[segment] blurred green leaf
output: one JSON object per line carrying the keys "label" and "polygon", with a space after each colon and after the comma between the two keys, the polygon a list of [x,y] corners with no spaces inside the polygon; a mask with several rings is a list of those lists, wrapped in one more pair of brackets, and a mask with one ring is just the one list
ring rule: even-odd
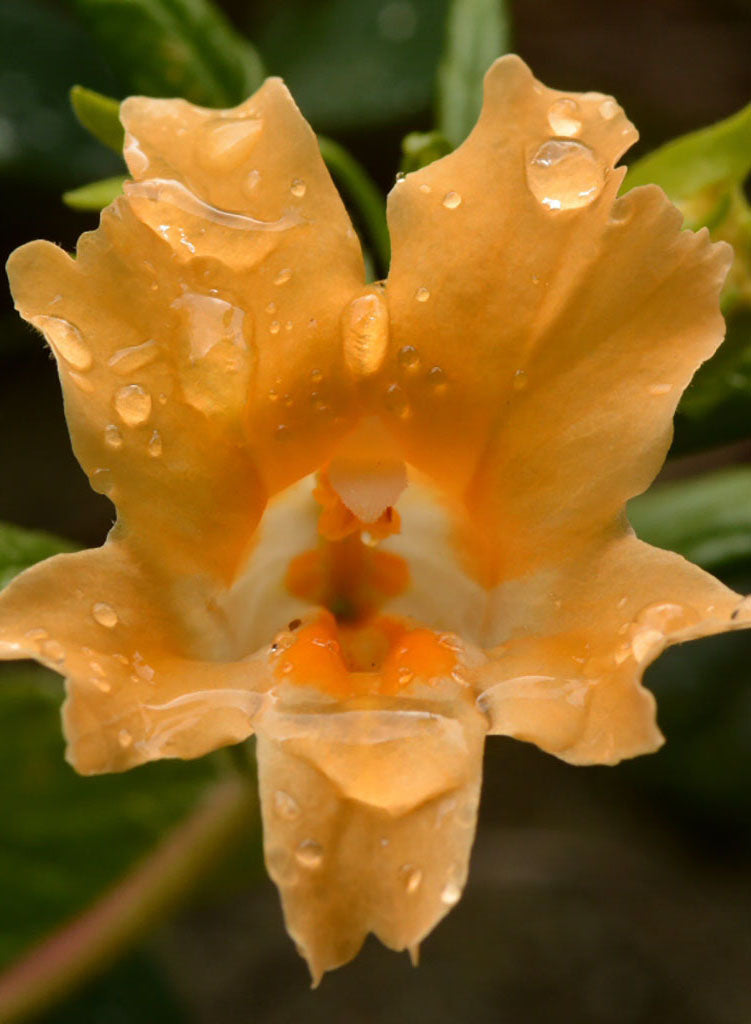
{"label": "blurred green leaf", "polygon": [[708,187],[720,184],[728,186],[741,184],[751,169],[751,103],[738,113],[722,121],[671,141],[639,160],[629,168],[623,186],[623,190],[650,183],[659,184],[673,201],[690,198]]}
{"label": "blurred green leaf", "polygon": [[59,677],[40,668],[14,665],[0,669],[0,728],[4,740],[0,752],[0,811],[3,821],[3,841],[0,847],[0,904],[3,908],[3,926],[0,930],[0,963],[8,963],[38,938],[92,901],[138,858],[147,852],[166,830],[186,814],[213,775],[213,764],[207,759],[191,762],[165,761],[119,775],[81,778],[64,761],[59,715],[61,688]]}
{"label": "blurred green leaf", "polygon": [[38,0],[1,0],[0,9],[0,174],[12,177],[26,189],[36,184],[50,185],[57,191],[73,182],[117,173],[118,161],[80,130],[70,112],[67,100],[68,89],[81,77],[96,88],[112,91],[117,86],[106,65],[93,50],[85,29],[54,5]]}
{"label": "blurred green leaf", "polygon": [[446,23],[446,46],[439,69],[437,88],[437,128],[454,146],[458,146],[468,135],[478,118],[482,104],[484,75],[495,59],[508,52],[510,37],[509,17],[504,0],[452,0]]}
{"label": "blurred green leaf", "polygon": [[258,88],[264,76],[262,63],[254,47],[234,29],[221,11],[208,0],[73,0],[74,8],[93,32],[102,50],[117,69],[129,91],[155,96],[179,96],[208,107],[226,107],[238,104]]}
{"label": "blurred green leaf", "polygon": [[340,0],[287,0],[283,3],[250,6],[251,33],[272,72],[282,75],[306,117],[318,130],[330,133],[346,131],[362,132],[399,121],[409,125],[419,113],[429,114],[433,96],[435,68],[440,57],[447,0],[390,0],[377,4]]}
{"label": "blurred green leaf", "polygon": [[440,132],[433,131],[429,132],[413,132],[407,135],[402,141],[402,154],[401,171],[406,174],[420,169],[448,154],[452,148],[451,144]]}
{"label": "blurred green leaf", "polygon": [[123,154],[124,130],[119,118],[120,101],[79,85],[74,85],[70,91],[70,99],[73,110],[80,124],[102,143],[119,154]]}
{"label": "blurred green leaf", "polygon": [[738,562],[751,562],[751,466],[726,469],[700,477],[660,485],[630,502],[628,508],[629,519],[640,538],[658,547],[676,551],[703,568],[714,571]]}
{"label": "blurred green leaf", "polygon": [[63,539],[41,531],[28,530],[6,523],[0,522],[0,588],[6,585],[15,576],[35,563],[59,553],[74,551],[76,546]]}
{"label": "blurred green leaf", "polygon": [[123,182],[127,180],[127,176],[118,176],[98,181],[64,193],[62,198],[66,205],[73,209],[84,211],[97,211],[102,209],[122,193]]}

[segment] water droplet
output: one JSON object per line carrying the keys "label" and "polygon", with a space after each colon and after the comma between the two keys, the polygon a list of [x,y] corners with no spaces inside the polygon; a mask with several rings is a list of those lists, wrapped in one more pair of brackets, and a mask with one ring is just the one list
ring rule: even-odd
{"label": "water droplet", "polygon": [[664,633],[660,630],[648,628],[643,630],[635,635],[631,641],[631,650],[636,661],[640,664],[662,649],[664,641]]}
{"label": "water droplet", "polygon": [[439,645],[453,652],[460,652],[463,648],[462,642],[456,634],[448,633],[439,634],[438,641]]}
{"label": "water droplet", "polygon": [[615,117],[619,110],[618,104],[611,98],[607,98],[599,105],[599,114],[606,120],[611,120]]}
{"label": "water droplet", "polygon": [[51,639],[41,643],[41,653],[54,663],[59,664],[65,660],[65,649],[58,641]]}
{"label": "water droplet", "polygon": [[661,384],[655,384],[649,385],[647,389],[649,394],[655,396],[660,396],[668,394],[672,389],[672,384],[668,383],[663,383]]}
{"label": "water droplet", "polygon": [[274,795],[274,808],[279,817],[292,822],[300,816],[300,807],[297,801],[289,794],[282,790],[277,790]]}
{"label": "water droplet", "polygon": [[512,379],[512,383],[514,390],[519,391],[523,390],[528,385],[528,377],[526,371],[522,369],[517,369],[514,374]]}
{"label": "water droplet", "polygon": [[376,292],[369,292],[353,300],[345,310],[341,320],[345,361],[350,372],[356,376],[367,376],[376,372],[382,364],[388,344],[388,312],[381,296]]}
{"label": "water droplet", "polygon": [[405,181],[406,177],[406,172],[398,171],[395,176],[395,180],[396,184],[400,184]]}
{"label": "water droplet", "polygon": [[416,290],[415,297],[417,301],[423,303],[428,301],[430,297],[430,291],[425,287],[421,287]]}
{"label": "water droplet", "polygon": [[313,369],[310,374],[310,378],[313,383],[317,384],[322,382],[324,376],[323,372],[319,369]]}
{"label": "water droplet", "polygon": [[409,416],[410,412],[409,404],[406,396],[402,388],[397,383],[392,383],[387,389],[385,394],[384,403],[387,409],[393,414],[401,418],[405,418]]}
{"label": "water droplet", "polygon": [[541,144],[528,163],[526,169],[528,186],[537,200],[549,210],[565,210],[583,207],[592,202],[602,190],[605,178],[604,167],[592,150],[581,142],[565,139],[551,139]]}
{"label": "water droplet", "polygon": [[139,384],[130,384],[118,389],[114,399],[115,408],[123,422],[130,426],[135,426],[145,423],[151,413],[152,403],[151,397]]}
{"label": "water droplet", "polygon": [[668,602],[649,604],[636,615],[636,622],[651,629],[664,633],[686,624],[687,614],[687,609],[680,605]]}
{"label": "water droplet", "polygon": [[460,194],[454,191],[447,192],[442,201],[443,206],[448,209],[455,209],[462,203],[462,198]]}
{"label": "water droplet", "polygon": [[434,366],[430,370],[427,375],[428,384],[435,395],[441,395],[445,393],[448,387],[445,374],[442,368],[438,366]]}
{"label": "water droplet", "polygon": [[276,427],[274,435],[276,440],[282,442],[289,440],[291,433],[289,426],[285,424],[280,424]]}
{"label": "water droplet", "polygon": [[116,611],[112,606],[104,602],[96,602],[92,607],[91,612],[94,619],[101,625],[109,629],[114,628],[118,623],[119,619]]}
{"label": "water droplet", "polygon": [[284,284],[288,282],[292,276],[292,272],[290,268],[285,268],[280,270],[274,279],[274,284],[279,286]]}
{"label": "water droplet", "polygon": [[50,316],[39,316],[32,319],[32,324],[42,331],[56,354],[62,357],[64,361],[77,370],[85,371],[91,367],[93,361],[91,353],[85,343],[80,331],[76,326],[64,319]]}
{"label": "water droplet", "polygon": [[398,361],[405,370],[412,372],[416,372],[420,368],[421,362],[419,354],[416,348],[411,345],[406,345],[399,349],[397,356]]}
{"label": "water droplet", "polygon": [[429,194],[433,191],[430,185],[426,183],[421,183],[418,190],[424,194]]}
{"label": "water droplet", "polygon": [[227,171],[234,169],[249,157],[262,130],[262,122],[259,118],[245,117],[236,118],[214,118],[207,122],[203,135],[198,144],[198,151],[201,161],[216,170]]}
{"label": "water droplet", "polygon": [[459,900],[461,896],[461,889],[455,882],[451,881],[445,885],[441,893],[441,901],[447,906],[454,906]]}
{"label": "water droplet", "polygon": [[281,328],[281,323],[277,320],[273,320],[269,325],[269,332],[272,334],[278,334]]}
{"label": "water droplet", "polygon": [[323,849],[319,843],[312,839],[307,839],[300,843],[295,852],[295,858],[300,865],[311,870],[319,868],[322,864],[323,860]]}
{"label": "water droplet", "polygon": [[156,429],[152,434],[147,446],[148,454],[154,458],[158,458],[162,455],[163,449],[163,445],[161,435]]}
{"label": "water droplet", "polygon": [[153,682],[156,673],[152,666],[148,664],[140,653],[137,650],[133,655],[132,662],[136,675],[136,682],[139,679],[150,683]]}
{"label": "water droplet", "polygon": [[290,319],[285,322],[285,330],[289,332],[290,331],[291,331],[293,327],[293,323]]}
{"label": "water droplet", "polygon": [[548,110],[548,122],[553,133],[558,136],[575,136],[580,132],[582,124],[578,117],[579,105],[574,99],[564,97],[555,101]]}
{"label": "water droplet", "polygon": [[301,179],[294,179],[291,185],[290,190],[293,196],[300,198],[305,195],[307,186],[305,182]]}
{"label": "water droplet", "polygon": [[158,356],[158,347],[155,339],[150,339],[141,344],[120,349],[109,359],[108,364],[116,373],[123,375],[129,375],[152,362]]}
{"label": "water droplet", "polygon": [[271,301],[266,305],[265,310],[268,314],[272,314],[276,312],[277,306],[275,302]]}
{"label": "water droplet", "polygon": [[118,743],[122,749],[127,749],[133,744],[133,738],[130,732],[127,729],[123,728],[118,731]]}
{"label": "water droplet", "polygon": [[260,180],[260,173],[257,169],[253,169],[248,174],[245,179],[244,185],[246,192],[252,193],[257,187]]}
{"label": "water droplet", "polygon": [[403,886],[408,894],[415,894],[421,885],[423,874],[421,869],[417,868],[410,864],[404,864],[400,869],[400,874]]}
{"label": "water droplet", "polygon": [[400,686],[407,686],[414,678],[414,672],[403,666],[398,669],[398,682]]}
{"label": "water droplet", "polygon": [[122,447],[123,441],[122,435],[120,430],[115,424],[109,424],[105,429],[104,433],[105,443],[110,447],[114,449],[118,449]]}
{"label": "water droplet", "polygon": [[90,680],[93,685],[102,693],[110,693],[112,688],[110,683],[105,679],[96,677]]}

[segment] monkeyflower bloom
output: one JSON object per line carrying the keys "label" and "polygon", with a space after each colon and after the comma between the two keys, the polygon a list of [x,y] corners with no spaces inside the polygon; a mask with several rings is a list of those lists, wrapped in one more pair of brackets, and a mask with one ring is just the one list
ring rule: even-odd
{"label": "monkeyflower bloom", "polygon": [[57,359],[73,446],[94,487],[117,505],[117,522],[102,548],[55,557],[23,573],[0,596],[0,658],[35,658],[67,678],[64,724],[70,763],[83,774],[118,771],[161,757],[193,758],[256,734],[266,862],[281,895],[288,929],[315,977],[353,958],[370,930],[395,950],[415,948],[462,894],[476,821],[485,735],[517,736],[573,764],[612,764],[660,746],[653,698],[639,683],[645,667],[669,644],[750,624],[747,602],[681,557],[640,543],[626,522],[625,502],[648,487],[665,457],[678,396],[723,337],[717,298],[732,255],[728,247],[681,228],[681,216],[654,185],[617,197],[624,171],[613,166],[637,134],[614,100],[598,93],[568,95],[541,86],[520,59],[506,56],[490,68],[479,124],[457,151],[397,182],[388,200],[394,259],[386,282],[366,285],[360,246],[310,130],[280,80],[273,79],[233,111],[205,110],[180,100],[131,98],[121,106],[132,182],[79,244],[76,259],[46,241],[33,242],[14,252],[8,267],[18,310],[45,335]]}

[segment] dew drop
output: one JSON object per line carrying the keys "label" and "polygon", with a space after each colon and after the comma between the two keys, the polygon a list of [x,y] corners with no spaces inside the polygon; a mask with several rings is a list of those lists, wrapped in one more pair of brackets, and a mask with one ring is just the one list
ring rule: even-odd
{"label": "dew drop", "polygon": [[245,190],[252,193],[257,187],[260,180],[260,172],[256,169],[252,169],[245,178]]}
{"label": "dew drop", "polygon": [[433,191],[430,185],[426,183],[421,183],[418,190],[424,194],[429,194]]}
{"label": "dew drop", "polygon": [[127,729],[124,728],[119,730],[118,735],[118,743],[123,750],[127,749],[133,744],[133,738],[131,734]]}
{"label": "dew drop", "polygon": [[444,887],[441,893],[441,901],[447,906],[454,906],[459,900],[461,896],[461,891],[458,885],[454,882],[448,882]]}
{"label": "dew drop", "polygon": [[618,104],[611,98],[607,98],[599,105],[599,114],[606,120],[612,120],[618,112],[619,108]]}
{"label": "dew drop", "polygon": [[548,113],[548,122],[553,133],[558,136],[575,136],[581,131],[582,124],[578,117],[579,106],[576,101],[567,97],[556,100],[550,107]]}
{"label": "dew drop", "polygon": [[269,332],[272,334],[278,334],[281,328],[281,323],[277,320],[273,320],[269,325]]}
{"label": "dew drop", "polygon": [[123,422],[130,426],[136,426],[145,423],[151,413],[152,403],[151,397],[139,384],[131,384],[123,387],[117,391],[114,401],[116,410]]}
{"label": "dew drop", "polygon": [[541,144],[528,162],[526,170],[528,187],[537,200],[549,210],[565,210],[583,207],[592,202],[602,190],[605,178],[604,168],[592,149],[580,142],[568,139],[551,139]]}
{"label": "dew drop", "polygon": [[400,869],[400,874],[403,886],[406,892],[411,895],[417,892],[421,884],[423,875],[422,871],[410,864],[404,864]]}
{"label": "dew drop", "polygon": [[119,619],[116,611],[112,606],[104,602],[97,602],[92,606],[91,613],[96,622],[109,629],[114,628],[118,623]]}
{"label": "dew drop", "polygon": [[122,447],[123,441],[122,435],[120,429],[114,424],[109,424],[105,429],[104,433],[105,443],[110,447],[114,449],[118,449]]}
{"label": "dew drop", "polygon": [[280,270],[274,279],[274,284],[279,286],[284,284],[288,282],[292,276],[292,272],[290,268],[285,268]]}
{"label": "dew drop", "polygon": [[162,455],[163,449],[163,445],[161,435],[156,429],[152,434],[147,446],[148,454],[153,458],[158,458]]}
{"label": "dew drop", "polygon": [[44,333],[54,351],[62,357],[64,361],[77,370],[85,371],[91,367],[93,361],[91,353],[85,343],[80,331],[76,326],[64,319],[50,316],[40,316],[33,319],[34,325]]}
{"label": "dew drop", "polygon": [[415,372],[419,369],[421,362],[419,354],[416,348],[411,345],[406,345],[398,350],[397,357],[398,361],[403,368],[410,372]]}
{"label": "dew drop", "polygon": [[636,661],[640,664],[661,648],[664,641],[664,633],[660,630],[649,628],[636,634],[631,641],[631,650]]}
{"label": "dew drop", "polygon": [[307,187],[305,182],[301,179],[294,179],[290,187],[290,190],[293,196],[301,198],[305,195]]}
{"label": "dew drop", "polygon": [[417,301],[423,303],[428,301],[430,297],[430,291],[425,287],[421,287],[416,290],[415,297]]}
{"label": "dew drop", "polygon": [[353,375],[361,377],[370,375],[376,372],[382,364],[388,344],[388,312],[381,296],[375,292],[370,292],[354,299],[346,308],[342,317],[341,326],[345,359],[348,368]]}
{"label": "dew drop", "polygon": [[672,389],[672,384],[668,383],[660,383],[658,384],[653,384],[648,386],[647,390],[650,395],[655,396],[662,396],[668,394]]}
{"label": "dew drop", "polygon": [[290,319],[285,322],[285,330],[289,332],[293,329],[293,323]]}
{"label": "dew drop", "polygon": [[313,369],[310,374],[310,378],[313,383],[317,384],[322,382],[323,378],[323,372],[319,369]]}
{"label": "dew drop", "polygon": [[687,609],[680,605],[668,602],[649,604],[636,615],[636,621],[640,624],[646,626],[650,629],[665,633],[686,623]]}
{"label": "dew drop", "polygon": [[403,666],[398,669],[398,682],[400,686],[407,686],[414,678],[414,673],[408,668]]}
{"label": "dew drop", "polygon": [[462,198],[460,194],[454,191],[448,191],[445,195],[442,201],[443,206],[448,209],[456,209],[461,204]]}
{"label": "dew drop", "polygon": [[277,311],[277,307],[276,302],[272,301],[267,304],[265,311],[269,314],[273,314]]}
{"label": "dew drop", "polygon": [[441,395],[445,393],[448,387],[445,374],[442,368],[438,366],[434,366],[430,370],[427,375],[428,384],[435,395]]}
{"label": "dew drop", "polygon": [[514,374],[512,379],[512,383],[514,390],[519,391],[525,389],[528,383],[528,376],[525,370],[521,369],[517,369]]}
{"label": "dew drop", "polygon": [[295,852],[295,858],[300,865],[311,870],[319,868],[322,864],[323,860],[323,849],[319,843],[312,839],[307,839],[300,843]]}
{"label": "dew drop", "polygon": [[274,795],[274,808],[279,817],[289,821],[296,820],[300,814],[300,807],[297,801],[289,794],[283,790],[277,790]]}
{"label": "dew drop", "polygon": [[406,396],[402,388],[397,383],[392,383],[387,389],[385,394],[384,403],[388,411],[401,418],[405,418],[409,416],[410,412],[409,404]]}
{"label": "dew drop", "polygon": [[200,154],[202,161],[217,170],[226,171],[232,170],[248,158],[262,130],[262,121],[257,118],[241,117],[243,118],[216,118],[208,123],[201,141]]}
{"label": "dew drop", "polygon": [[55,664],[61,664],[65,659],[65,649],[58,641],[50,639],[42,642],[40,650],[42,654]]}
{"label": "dew drop", "polygon": [[111,685],[106,679],[102,678],[93,678],[91,681],[94,686],[101,692],[105,694],[111,692]]}

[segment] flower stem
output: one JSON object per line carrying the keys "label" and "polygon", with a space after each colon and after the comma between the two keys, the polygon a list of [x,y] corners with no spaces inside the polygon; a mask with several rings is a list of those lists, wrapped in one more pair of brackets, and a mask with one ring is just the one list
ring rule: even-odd
{"label": "flower stem", "polygon": [[241,779],[235,778],[214,785],[191,815],[174,829],[170,835],[113,888],[84,912],[48,936],[0,975],[0,1020],[7,1024],[27,1019],[61,1000],[91,976],[101,972],[186,896],[196,882],[221,855],[231,839],[248,827],[258,806],[254,789]]}
{"label": "flower stem", "polygon": [[359,213],[381,271],[384,275],[388,269],[390,258],[390,244],[385,211],[385,203],[378,187],[362,166],[344,147],[324,136],[318,136],[319,145],[323,158],[332,174],[337,180]]}

